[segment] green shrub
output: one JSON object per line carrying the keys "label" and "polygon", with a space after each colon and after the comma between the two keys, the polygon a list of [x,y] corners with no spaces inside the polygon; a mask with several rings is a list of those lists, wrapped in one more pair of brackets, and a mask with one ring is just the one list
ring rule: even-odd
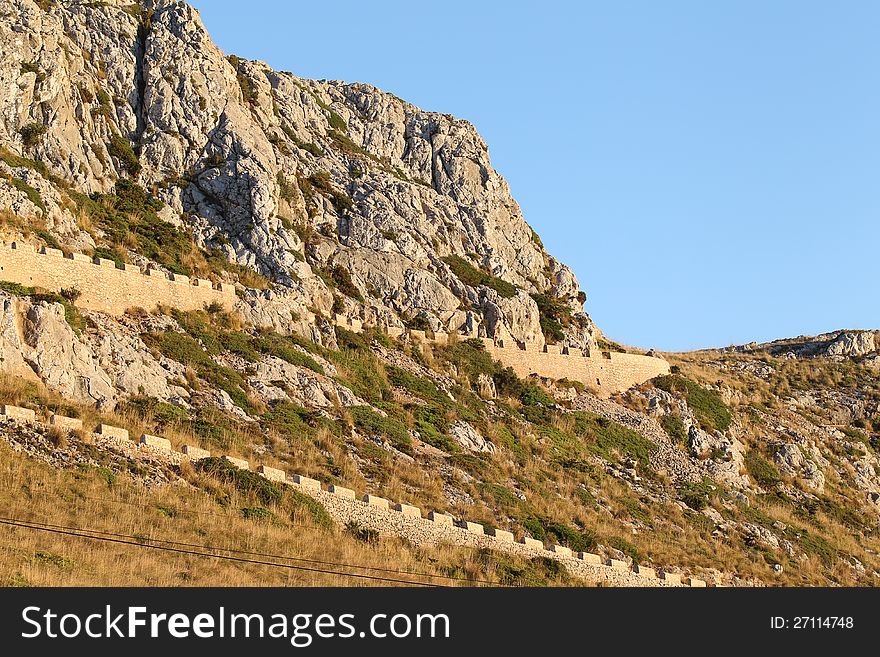
{"label": "green shrub", "polygon": [[233,369],[219,364],[213,360],[209,354],[203,351],[201,343],[189,335],[172,331],[167,331],[160,333],[146,334],[141,337],[148,346],[156,348],[166,356],[186,365],[192,366],[200,377],[214,386],[226,392],[237,405],[246,410],[253,410],[252,404],[248,396],[249,386],[240,373]]}
{"label": "green shrub", "polygon": [[293,520],[298,520],[303,517],[307,518],[316,526],[328,530],[332,529],[334,525],[332,517],[324,506],[314,498],[288,487],[286,490],[286,497],[292,507],[291,515]]}
{"label": "green shrub", "polygon": [[332,182],[330,175],[327,171],[321,170],[303,180],[311,189],[330,197],[331,203],[340,215],[344,211],[352,209],[353,201],[349,195],[336,189]]}
{"label": "green shrub", "polygon": [[597,340],[597,347],[602,351],[614,352],[623,353],[627,353],[627,349],[620,344],[603,337],[599,337]]}
{"label": "green shrub", "polygon": [[282,524],[276,514],[263,507],[245,507],[241,509],[242,518],[249,520],[262,521],[277,525]]}
{"label": "green shrub", "polygon": [[352,280],[349,271],[343,266],[338,264],[334,264],[325,272],[332,282],[332,286],[339,290],[343,294],[362,303],[364,302],[364,297]]}
{"label": "green shrub", "polygon": [[335,130],[339,132],[344,133],[348,131],[348,127],[344,119],[333,110],[329,109],[328,111],[329,115],[328,121],[331,129]]}
{"label": "green shrub", "polygon": [[391,365],[385,367],[389,383],[394,386],[401,387],[426,401],[432,402],[443,409],[450,407],[452,403],[448,396],[440,390],[434,382],[424,377],[414,375],[400,368]]}
{"label": "green shrub", "polygon": [[588,449],[605,459],[612,462],[618,461],[614,456],[615,452],[626,458],[630,458],[638,462],[643,469],[650,469],[649,460],[651,455],[656,451],[657,447],[655,443],[634,431],[603,417],[586,412],[577,412],[573,414],[575,418],[575,434],[587,441]]}
{"label": "green shrub", "polygon": [[36,189],[21,179],[0,172],[0,179],[6,180],[8,182],[19,191],[24,193],[30,202],[45,213],[46,209],[41,196],[37,189]]}
{"label": "green shrub", "polygon": [[130,175],[135,176],[140,172],[141,168],[138,158],[129,140],[118,134],[113,134],[107,148],[109,154],[118,160],[121,165]]}
{"label": "green shrub", "polygon": [[688,435],[683,421],[680,416],[668,413],[661,418],[660,423],[664,430],[675,443],[684,443],[687,439]]}
{"label": "green shrub", "polygon": [[[105,239],[114,245],[125,245],[135,241],[132,249],[177,274],[192,275],[192,270],[189,265],[191,255],[196,248],[189,233],[159,218],[157,213],[164,206],[161,202],[150,197],[142,187],[127,179],[119,179],[112,194],[95,194],[88,196],[74,192],[70,192],[79,208],[87,212],[100,229],[105,233]],[[118,254],[110,259],[120,260]]]}
{"label": "green shrub", "polygon": [[540,324],[546,340],[551,344],[564,341],[564,326],[567,326],[571,321],[571,310],[557,299],[545,294],[532,294],[531,296],[538,306]]}
{"label": "green shrub", "polygon": [[700,482],[686,482],[679,487],[679,499],[692,509],[696,511],[701,511],[707,507],[711,498],[714,494],[717,487],[710,479],[704,477]]}
{"label": "green shrub", "polygon": [[638,564],[643,560],[638,548],[626,540],[620,537],[615,536],[607,539],[608,545],[624,553],[632,559],[633,563]]}
{"label": "green shrub", "polygon": [[458,445],[448,436],[449,424],[442,409],[432,405],[417,407],[414,412],[415,420],[415,428],[418,432],[422,441],[450,453],[460,451]]}
{"label": "green shrub", "polygon": [[780,474],[775,465],[766,459],[759,451],[752,449],[745,456],[744,461],[748,474],[761,486],[767,488],[774,488],[781,480]]}
{"label": "green shrub", "polygon": [[223,155],[219,154],[213,154],[203,159],[204,166],[207,168],[220,168],[224,167],[227,163],[226,159]]}
{"label": "green shrub", "polygon": [[151,419],[159,428],[185,424],[189,419],[188,411],[178,406],[164,402],[154,397],[139,395],[122,402],[117,409],[120,413],[132,412],[143,419]]}
{"label": "green shrub", "polygon": [[486,286],[494,290],[503,298],[510,298],[516,296],[517,288],[512,284],[477,268],[463,258],[457,255],[449,255],[441,259],[450,267],[455,276],[464,283],[472,287]]}
{"label": "green shrub", "polygon": [[34,289],[30,287],[25,286],[18,283],[4,280],[5,281],[0,281],[0,289],[11,295],[21,297],[27,297],[34,294]]}
{"label": "green shrub", "polygon": [[262,332],[255,340],[254,347],[263,353],[274,356],[294,365],[307,368],[319,374],[324,374],[324,369],[314,358],[294,348],[297,343],[289,336],[282,336],[278,334],[269,332]]}
{"label": "green shrub", "polygon": [[717,392],[703,387],[691,380],[679,375],[666,375],[654,379],[654,386],[669,393],[685,397],[689,408],[693,411],[696,418],[703,429],[710,432],[717,430],[723,432],[728,429],[732,421],[732,414]]}
{"label": "green shrub", "polygon": [[225,459],[217,457],[209,457],[195,462],[196,469],[203,473],[211,475],[224,482],[233,485],[235,489],[246,495],[252,495],[263,504],[269,506],[278,505],[282,499],[282,490],[278,484],[271,482],[254,471],[240,469]]}
{"label": "green shrub", "polygon": [[42,136],[46,133],[46,129],[45,125],[38,123],[30,123],[19,129],[19,133],[22,139],[24,146],[29,147],[35,146],[39,143]]}
{"label": "green shrub", "polygon": [[407,429],[401,422],[390,417],[383,417],[367,406],[356,406],[348,409],[356,426],[361,432],[371,436],[384,438],[396,448],[405,453],[412,454],[411,438]]}
{"label": "green shrub", "polygon": [[35,73],[37,84],[46,80],[46,74],[44,73],[36,62],[28,62],[22,61],[20,64],[20,74]]}
{"label": "green shrub", "polygon": [[302,149],[314,156],[319,157],[323,156],[323,151],[318,145],[310,142],[306,142],[298,137],[294,131],[286,124],[282,124],[281,129],[287,136],[297,147]]}

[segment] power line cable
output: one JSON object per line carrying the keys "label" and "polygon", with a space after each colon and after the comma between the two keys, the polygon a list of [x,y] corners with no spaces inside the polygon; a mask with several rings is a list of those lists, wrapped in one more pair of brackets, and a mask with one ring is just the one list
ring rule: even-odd
{"label": "power line cable", "polygon": [[488,580],[475,579],[422,572],[363,565],[347,562],[336,562],[277,554],[184,542],[153,538],[137,535],[129,535],[100,530],[74,527],[34,521],[23,521],[30,524],[44,527],[62,529],[71,529],[101,535],[130,539],[136,541],[147,541],[190,548],[197,548],[268,558],[296,561],[334,567],[351,568],[402,575],[442,579],[468,583],[485,584],[495,586],[500,585]]}
{"label": "power line cable", "polygon": [[195,550],[155,545],[141,541],[117,538],[112,535],[108,536],[93,535],[78,528],[67,528],[43,526],[14,519],[0,518],[0,524],[18,528],[28,529],[61,535],[132,546],[168,552],[213,558],[222,560],[294,570],[310,572],[341,577],[348,577],[399,584],[437,588],[444,585],[357,573],[342,572],[326,569],[250,559]]}

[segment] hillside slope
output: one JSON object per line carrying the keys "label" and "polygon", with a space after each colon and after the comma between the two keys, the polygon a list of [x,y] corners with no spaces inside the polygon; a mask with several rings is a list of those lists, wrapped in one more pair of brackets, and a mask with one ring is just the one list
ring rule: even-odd
{"label": "hillside slope", "polygon": [[[426,112],[367,85],[307,80],[219,52],[189,5],[164,0],[142,4],[0,0],[0,216],[4,240],[57,248],[156,271],[198,276],[236,286],[233,302],[186,311],[159,303],[111,315],[78,305],[77,281],[49,290],[0,277],[0,403],[78,417],[86,430],[69,432],[0,420],[2,500],[15,517],[133,535],[141,518],[152,537],[266,551],[274,544],[299,556],[320,557],[323,544],[334,543],[333,558],[443,576],[455,583],[584,584],[556,560],[511,558],[498,552],[451,545],[416,546],[388,530],[334,523],[323,506],[293,489],[276,490],[252,473],[138,459],[134,448],[97,443],[90,430],[102,422],[228,455],[505,530],[515,535],[640,565],[678,570],[723,584],[876,585],[880,572],[880,375],[876,332],[854,331],[728,349],[668,355],[673,371],[605,400],[579,380],[519,376],[493,359],[476,335],[536,348],[548,341],[574,349],[615,350],[583,312],[584,295],[570,270],[547,254],[521,214],[472,126],[450,116]],[[123,567],[135,547],[110,547],[104,560],[75,543],[4,529],[15,544],[0,555],[4,584],[157,583],[161,584],[326,583],[322,578],[227,565],[213,577],[194,559],[175,558],[173,569],[148,558],[142,575]],[[443,345],[398,330],[403,327],[463,334]],[[143,505],[142,514],[113,513],[125,504]],[[350,318],[374,325],[360,332]]]}

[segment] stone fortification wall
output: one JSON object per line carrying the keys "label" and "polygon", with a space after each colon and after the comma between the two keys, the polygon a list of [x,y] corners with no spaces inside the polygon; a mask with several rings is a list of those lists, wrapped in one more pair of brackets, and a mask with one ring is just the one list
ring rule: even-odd
{"label": "stone fortification wall", "polygon": [[[512,368],[523,379],[533,374],[554,379],[567,379],[581,382],[598,394],[605,397],[628,389],[658,376],[671,373],[668,361],[659,357],[606,351],[595,353],[554,345],[546,345],[541,348],[532,344],[521,345],[490,338],[479,338],[483,343],[485,350],[504,365]],[[397,328],[379,327],[382,331],[395,338],[405,335],[415,341],[441,345],[476,337],[475,335],[437,333]],[[361,331],[364,327],[360,321],[336,315],[333,322],[355,332]]]}
{"label": "stone fortification wall", "polygon": [[0,279],[56,292],[73,288],[81,292],[76,304],[85,308],[111,314],[123,314],[127,308],[138,307],[150,310],[160,304],[184,310],[196,310],[217,302],[231,310],[236,299],[234,286],[226,284],[214,285],[211,281],[166,273],[156,270],[145,270],[133,265],[118,266],[111,260],[95,258],[79,253],[65,254],[58,249],[42,248],[38,251],[32,245],[15,242],[0,245]]}
{"label": "stone fortification wall", "polygon": [[[351,521],[386,535],[398,536],[417,544],[432,545],[448,544],[496,550],[529,558],[544,557],[559,560],[573,573],[592,582],[602,582],[615,586],[677,586],[706,587],[707,580],[691,576],[680,568],[663,567],[655,568],[585,552],[575,552],[564,546],[552,545],[524,536],[517,541],[512,532],[493,528],[486,529],[483,525],[434,511],[424,514],[421,508],[405,503],[394,503],[384,498],[369,494],[359,495],[353,490],[336,485],[325,485],[317,480],[260,464],[255,471],[269,481],[290,486],[322,503],[333,518],[342,526]],[[144,434],[135,442],[130,438],[128,429],[100,423],[91,434],[95,445],[117,449],[134,458],[157,459],[176,465],[209,457],[211,452],[185,444],[177,452],[166,438]],[[83,431],[82,422],[76,418],[52,415],[46,420],[32,409],[0,404],[0,417],[9,422],[54,427],[58,430]],[[225,459],[238,468],[250,470],[251,464],[246,460],[224,454]]]}

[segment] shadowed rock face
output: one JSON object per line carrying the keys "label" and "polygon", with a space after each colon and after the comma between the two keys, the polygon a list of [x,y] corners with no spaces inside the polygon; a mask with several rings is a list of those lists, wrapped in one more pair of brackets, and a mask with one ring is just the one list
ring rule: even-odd
{"label": "shadowed rock face", "polygon": [[[566,329],[566,343],[583,349],[593,342],[594,327],[579,301],[580,288],[571,270],[548,255],[525,220],[504,179],[491,166],[486,145],[471,124],[448,115],[426,112],[370,85],[308,80],[223,54],[207,35],[195,9],[183,3],[155,0],[140,9],[128,2],[62,3],[45,10],[31,0],[0,0],[0,49],[0,145],[12,152],[45,162],[52,172],[83,192],[110,192],[119,176],[131,176],[167,204],[161,218],[186,227],[199,245],[220,249],[228,259],[253,268],[286,287],[276,294],[247,296],[248,312],[273,324],[284,324],[294,308],[310,307],[329,314],[335,293],[317,273],[338,266],[347,270],[357,294],[339,295],[349,316],[375,315],[394,325],[416,318],[433,329],[455,329],[475,319],[482,323],[481,332],[544,344],[534,292],[548,295],[572,311],[574,319]],[[67,244],[84,247],[92,240],[54,194],[44,193],[49,230]],[[515,286],[515,293],[503,295],[476,280],[461,281],[443,258],[460,255],[487,279],[498,278]],[[0,200],[21,214],[38,213],[21,192],[0,180]],[[33,171],[0,164],[7,176],[40,178],[33,187],[50,185]],[[22,131],[30,124],[45,125],[45,132],[27,141]],[[118,146],[130,142],[139,160],[133,164]]]}

